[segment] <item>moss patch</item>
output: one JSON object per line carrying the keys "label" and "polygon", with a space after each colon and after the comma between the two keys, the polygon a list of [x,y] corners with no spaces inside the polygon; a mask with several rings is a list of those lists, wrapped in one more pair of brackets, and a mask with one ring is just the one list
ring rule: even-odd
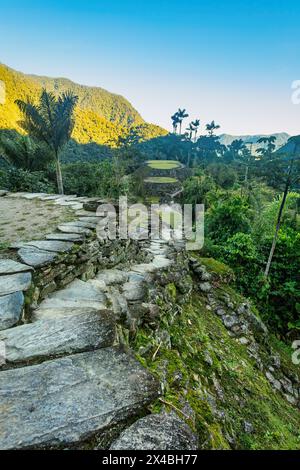
{"label": "moss patch", "polygon": [[[197,294],[181,307],[182,311],[174,317],[174,311],[169,304],[176,292],[176,287],[169,283],[166,287],[166,303],[160,298],[159,302],[161,314],[160,323],[156,332],[146,327],[138,331],[131,345],[135,350],[142,363],[160,378],[164,396],[153,404],[152,411],[158,411],[164,406],[171,409],[175,408],[198,434],[201,448],[226,449],[232,448],[241,449],[300,449],[300,413],[276,392],[272,388],[262,372],[258,369],[255,361],[249,357],[245,346],[229,336],[220,319],[206,307],[205,298]],[[167,331],[170,337],[168,342],[159,344],[156,333],[160,329]],[[279,351],[280,347],[274,340],[273,349]],[[251,431],[246,429],[249,422]]]}

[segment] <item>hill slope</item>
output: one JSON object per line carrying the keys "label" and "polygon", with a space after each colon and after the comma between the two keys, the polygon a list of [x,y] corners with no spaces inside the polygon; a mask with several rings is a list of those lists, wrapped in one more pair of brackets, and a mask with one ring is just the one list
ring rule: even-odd
{"label": "hill slope", "polygon": [[42,77],[34,75],[28,75],[29,78],[38,85],[56,94],[60,94],[65,91],[70,90],[79,97],[79,108],[92,111],[107,120],[122,126],[129,126],[144,123],[144,121],[140,115],[124,97],[109,92],[99,87],[90,87],[78,84],[70,80],[63,78],[54,78]]}
{"label": "hill slope", "polygon": [[13,130],[21,133],[22,131],[18,124],[21,117],[20,113],[15,103],[15,99],[24,99],[30,97],[37,102],[43,87],[58,94],[70,89],[79,97],[79,103],[76,109],[75,125],[72,137],[77,144],[87,144],[94,143],[99,145],[116,146],[120,136],[124,137],[131,126],[137,126],[143,139],[147,139],[166,134],[168,132],[158,126],[146,123],[139,114],[126,99],[121,96],[113,94],[100,88],[89,87],[76,84],[66,79],[56,79],[26,75],[0,63],[0,79],[5,83],[6,95],[5,103],[0,106],[0,130]]}

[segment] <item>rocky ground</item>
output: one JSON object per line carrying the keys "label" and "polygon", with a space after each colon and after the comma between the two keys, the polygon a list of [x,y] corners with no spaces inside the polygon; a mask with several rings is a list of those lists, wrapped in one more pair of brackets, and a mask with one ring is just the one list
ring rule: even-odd
{"label": "rocky ground", "polygon": [[72,220],[72,213],[67,206],[62,206],[47,200],[39,200],[35,198],[26,199],[26,198],[15,197],[12,195],[9,197],[2,197],[0,201],[0,249],[7,247],[8,244],[21,241],[29,241],[33,239],[40,239],[48,233],[62,221]]}

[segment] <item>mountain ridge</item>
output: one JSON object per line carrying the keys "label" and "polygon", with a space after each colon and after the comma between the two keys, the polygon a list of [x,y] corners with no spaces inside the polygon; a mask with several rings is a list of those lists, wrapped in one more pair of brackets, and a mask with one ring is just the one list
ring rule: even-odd
{"label": "mountain ridge", "polygon": [[263,137],[268,137],[273,136],[277,137],[275,142],[276,148],[278,148],[286,144],[287,140],[291,137],[288,133],[284,132],[280,132],[282,133],[262,134],[236,135],[228,134],[224,133],[224,134],[219,135],[220,139],[220,143],[224,145],[231,145],[231,143],[235,140],[241,140],[246,143],[247,142],[248,143],[257,144],[258,140]]}
{"label": "mountain ridge", "polygon": [[167,134],[166,130],[153,124],[146,123],[135,108],[123,97],[107,91],[99,87],[91,87],[77,84],[68,79],[54,79],[35,75],[34,80],[31,75],[20,72],[0,63],[0,79],[5,83],[6,95],[5,103],[0,106],[0,131],[15,131],[22,134],[23,132],[18,123],[22,117],[15,101],[17,99],[25,100],[29,97],[37,103],[43,87],[57,94],[61,93],[69,89],[79,96],[79,102],[75,111],[75,124],[72,136],[73,140],[79,144],[89,144],[94,143],[101,146],[116,147],[118,143],[119,138],[127,135],[131,127],[137,127],[142,139],[147,139]]}
{"label": "mountain ridge", "polygon": [[[65,77],[49,77],[30,74],[25,76],[27,76],[39,85],[57,95],[68,90],[72,90],[79,98],[79,107],[93,111],[106,119],[119,125],[123,125],[128,126],[146,123],[139,113],[126,98],[119,94],[111,92],[101,87],[84,85],[75,82]],[[113,105],[112,109],[108,106],[112,104]],[[115,112],[119,110],[119,114]]]}

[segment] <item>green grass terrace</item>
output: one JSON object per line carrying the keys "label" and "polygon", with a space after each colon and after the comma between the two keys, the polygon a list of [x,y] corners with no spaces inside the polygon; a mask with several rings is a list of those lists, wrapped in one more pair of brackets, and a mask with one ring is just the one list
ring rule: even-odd
{"label": "green grass terrace", "polygon": [[164,170],[170,170],[178,168],[182,168],[183,166],[180,162],[173,160],[150,160],[146,161],[146,163],[147,166],[153,169]]}
{"label": "green grass terrace", "polygon": [[175,178],[169,177],[147,177],[149,178],[145,178],[144,181],[145,183],[158,184],[173,184],[178,182],[179,181]]}

